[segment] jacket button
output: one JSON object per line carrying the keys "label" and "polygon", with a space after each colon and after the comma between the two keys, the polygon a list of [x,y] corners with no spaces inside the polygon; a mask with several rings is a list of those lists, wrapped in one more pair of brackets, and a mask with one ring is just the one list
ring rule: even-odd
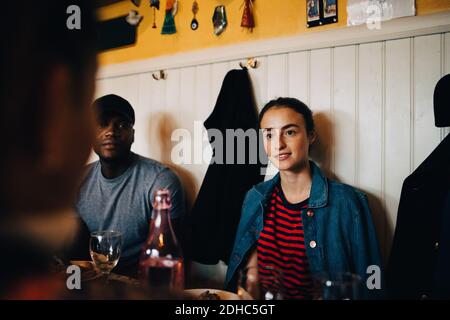
{"label": "jacket button", "polygon": [[311,248],[315,248],[317,245],[318,244],[314,241],[310,241],[309,245]]}
{"label": "jacket button", "polygon": [[314,212],[312,210],[308,210],[307,212],[307,216],[309,217],[313,217],[314,216]]}

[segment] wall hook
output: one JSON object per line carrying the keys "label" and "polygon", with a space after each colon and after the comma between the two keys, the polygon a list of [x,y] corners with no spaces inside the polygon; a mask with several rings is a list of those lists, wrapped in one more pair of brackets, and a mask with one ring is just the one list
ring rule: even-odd
{"label": "wall hook", "polygon": [[255,69],[259,67],[259,61],[254,58],[248,58],[246,63],[244,65],[241,61],[239,64],[241,68],[250,68]]}
{"label": "wall hook", "polygon": [[167,76],[165,72],[163,71],[165,70],[161,70],[157,73],[152,73],[152,77],[156,80],[165,80]]}
{"label": "wall hook", "polygon": [[139,15],[139,13],[135,10],[130,10],[130,11],[127,17],[126,18],[127,23],[131,25],[132,26],[138,26],[141,21],[142,21],[143,17],[144,16]]}

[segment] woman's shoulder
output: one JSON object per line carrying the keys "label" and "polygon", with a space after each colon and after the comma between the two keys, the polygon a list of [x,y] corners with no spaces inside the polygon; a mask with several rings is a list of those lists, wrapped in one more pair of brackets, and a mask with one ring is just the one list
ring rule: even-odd
{"label": "woman's shoulder", "polygon": [[352,201],[357,201],[366,200],[367,197],[365,193],[355,187],[345,183],[334,180],[328,179],[329,193],[330,198],[334,196],[339,197],[343,197],[341,198],[346,199],[349,201],[354,200]]}
{"label": "woman's shoulder", "polygon": [[250,199],[255,199],[259,200],[262,198],[266,198],[266,195],[272,191],[275,186],[279,183],[279,179],[277,175],[275,177],[269,180],[261,182],[255,185],[247,191],[245,198],[245,200]]}

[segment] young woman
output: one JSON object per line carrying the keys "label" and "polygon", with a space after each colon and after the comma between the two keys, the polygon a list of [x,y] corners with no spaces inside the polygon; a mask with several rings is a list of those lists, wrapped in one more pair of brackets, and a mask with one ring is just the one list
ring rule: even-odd
{"label": "young woman", "polygon": [[[241,270],[245,267],[256,276],[263,287],[272,283],[270,268],[281,275],[278,286],[285,298],[295,299],[311,299],[313,292],[313,281],[318,275],[351,273],[360,277],[363,288],[363,298],[380,297],[381,290],[369,290],[366,284],[368,278],[374,274],[374,270],[382,269],[377,239],[366,196],[352,187],[326,178],[316,164],[309,160],[309,150],[316,138],[311,110],[301,101],[291,98],[279,98],[266,104],[258,117],[263,136],[265,150],[271,162],[279,169],[279,173],[272,179],[254,186],[247,194],[243,204],[241,218],[228,268],[225,286],[229,289],[235,289],[235,284]],[[381,273],[369,279],[370,287],[379,287]]]}

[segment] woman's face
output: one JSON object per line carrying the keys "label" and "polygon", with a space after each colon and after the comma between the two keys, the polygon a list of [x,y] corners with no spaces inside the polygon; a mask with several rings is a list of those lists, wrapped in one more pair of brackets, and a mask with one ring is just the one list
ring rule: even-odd
{"label": "woman's face", "polygon": [[281,171],[286,171],[299,172],[307,164],[309,157],[308,149],[315,139],[315,133],[307,134],[306,125],[303,115],[290,108],[282,106],[277,106],[268,110],[263,117],[260,124],[263,134],[265,150],[271,162]]}

